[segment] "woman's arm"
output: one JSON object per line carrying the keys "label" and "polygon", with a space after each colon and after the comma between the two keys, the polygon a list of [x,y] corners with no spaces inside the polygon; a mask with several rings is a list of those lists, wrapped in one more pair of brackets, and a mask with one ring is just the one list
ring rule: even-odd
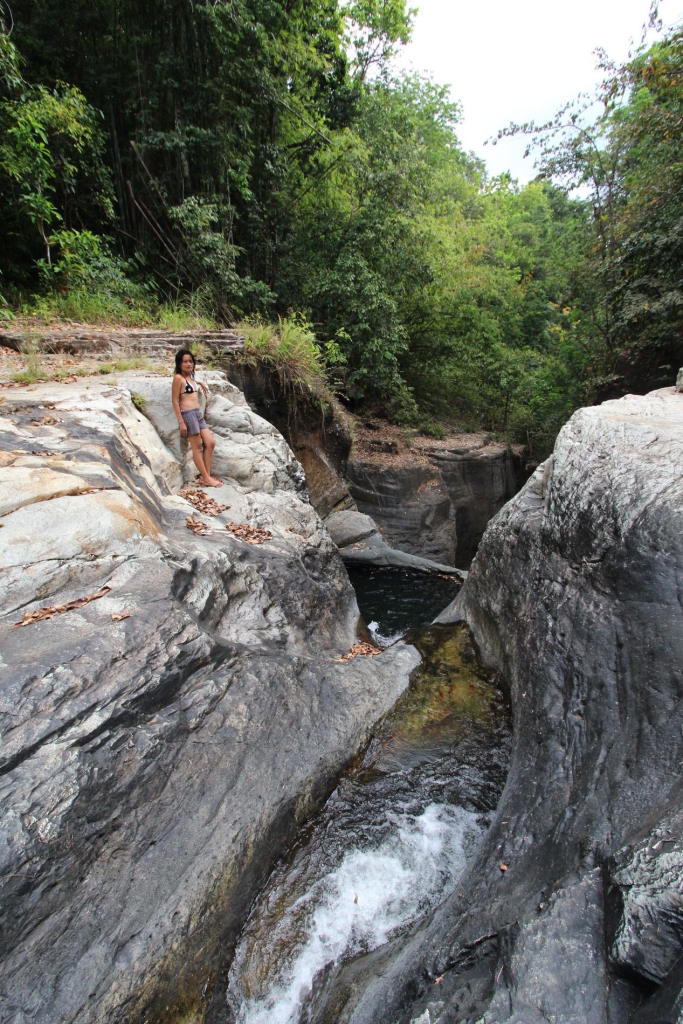
{"label": "woman's arm", "polygon": [[178,421],[181,435],[186,437],[187,433],[187,427],[182,416],[180,408],[180,393],[185,379],[180,375],[176,374],[174,377],[172,387],[172,405]]}

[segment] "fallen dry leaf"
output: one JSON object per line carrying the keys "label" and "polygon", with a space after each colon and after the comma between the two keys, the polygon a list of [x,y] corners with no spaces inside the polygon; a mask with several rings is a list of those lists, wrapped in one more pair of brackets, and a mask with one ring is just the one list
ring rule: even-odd
{"label": "fallen dry leaf", "polygon": [[383,652],[371,644],[366,642],[360,642],[353,645],[348,653],[340,658],[334,659],[337,662],[346,662],[360,656],[369,657],[378,655]]}
{"label": "fallen dry leaf", "polygon": [[434,984],[441,984],[445,976],[446,975],[442,975],[440,976],[434,980]]}
{"label": "fallen dry leaf", "polygon": [[202,536],[211,534],[212,531],[209,525],[194,517],[194,515],[188,515],[186,518],[186,528],[192,531],[194,534]]}
{"label": "fallen dry leaf", "polygon": [[22,621],[18,622],[14,624],[15,628],[28,625],[41,620],[49,619],[66,612],[70,610],[78,609],[104,596],[111,590],[111,586],[104,586],[97,592],[75,600],[59,605],[43,607],[30,612],[25,612]]}
{"label": "fallen dry leaf", "polygon": [[200,489],[195,489],[185,486],[179,491],[179,495],[189,502],[201,513],[211,517],[215,516],[221,512],[230,508],[230,506],[221,504]]}
{"label": "fallen dry leaf", "polygon": [[252,527],[247,524],[238,524],[231,521],[226,524],[226,529],[239,539],[253,545],[258,545],[272,538],[272,533],[264,529]]}
{"label": "fallen dry leaf", "polygon": [[131,615],[130,611],[125,607],[121,612],[117,613],[111,613],[111,619],[116,622],[129,618]]}
{"label": "fallen dry leaf", "polygon": [[37,425],[52,425],[62,421],[61,420],[52,416],[44,416],[38,419],[31,420],[31,423]]}
{"label": "fallen dry leaf", "polygon": [[507,865],[505,863],[501,862],[499,867],[500,867],[501,872],[506,872],[508,869]]}

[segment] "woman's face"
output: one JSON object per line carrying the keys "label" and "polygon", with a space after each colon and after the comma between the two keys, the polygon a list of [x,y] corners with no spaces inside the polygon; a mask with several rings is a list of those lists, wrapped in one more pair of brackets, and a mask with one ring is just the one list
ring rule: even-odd
{"label": "woman's face", "polygon": [[185,355],[182,359],[181,366],[181,370],[184,375],[188,375],[191,374],[194,368],[194,361],[190,355]]}

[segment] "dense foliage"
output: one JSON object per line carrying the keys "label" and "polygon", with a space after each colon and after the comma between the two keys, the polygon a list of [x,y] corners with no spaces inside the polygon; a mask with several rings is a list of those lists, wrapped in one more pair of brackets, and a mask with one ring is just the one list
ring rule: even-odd
{"label": "dense foliage", "polygon": [[16,305],[30,292],[49,296],[111,315],[166,298],[185,300],[224,322],[255,314],[272,321],[293,308],[310,320],[328,376],[346,399],[434,431],[442,420],[488,428],[527,443],[542,456],[572,409],[619,384],[623,353],[645,352],[660,378],[681,338],[681,100],[683,43],[678,32],[607,76],[597,119],[590,120],[591,109],[569,108],[547,127],[523,126],[540,147],[539,179],[522,189],[507,177],[490,180],[482,163],[462,151],[457,136],[458,109],[445,90],[420,77],[391,75],[391,54],[410,34],[410,17],[403,0],[92,0],[24,0],[11,36],[0,30],[0,280],[6,297]]}

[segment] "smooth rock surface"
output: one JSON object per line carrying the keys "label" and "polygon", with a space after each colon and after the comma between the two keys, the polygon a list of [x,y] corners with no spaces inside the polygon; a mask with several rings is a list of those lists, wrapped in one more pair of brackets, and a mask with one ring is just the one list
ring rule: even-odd
{"label": "smooth rock surface", "polygon": [[392,566],[410,569],[420,572],[455,575],[462,579],[466,578],[467,573],[448,565],[439,563],[389,546],[384,540],[372,518],[359,512],[348,510],[333,513],[325,522],[332,538],[339,548],[342,558],[346,563],[381,566]]}
{"label": "smooth rock surface", "polygon": [[[265,874],[300,824],[328,793],[338,773],[404,689],[419,657],[412,647],[397,645],[376,658],[337,662],[356,639],[358,608],[339,554],[306,495],[303,472],[277,431],[250,411],[222,375],[207,375],[213,393],[205,413],[217,439],[216,462],[225,483],[209,495],[229,508],[210,519],[175,493],[191,472],[170,417],[170,379],[137,373],[66,384],[43,384],[6,392],[0,415],[0,726],[2,733],[0,784],[0,1020],[5,1024],[216,1022],[224,1019],[225,966],[231,943]],[[268,529],[273,537],[256,547],[238,539],[224,528],[229,520]],[[25,613],[94,596],[80,607],[20,626]],[[206,537],[185,529],[190,514],[211,528]]]}
{"label": "smooth rock surface", "polygon": [[351,494],[360,510],[373,516],[380,526],[383,535],[395,548],[442,563],[454,565],[456,553],[455,513],[444,481],[438,469],[418,463],[398,466],[352,460],[347,470]]}
{"label": "smooth rock surface", "polygon": [[578,411],[560,433],[553,456],[489,524],[466,584],[439,621],[467,620],[486,660],[509,681],[514,712],[514,742],[510,775],[493,824],[460,890],[413,933],[343,969],[312,1019],[357,1024],[407,1024],[419,1017],[439,993],[439,1024],[530,1024],[552,1021],[562,1024],[673,1024],[680,1021],[683,1002],[683,939],[681,891],[683,817],[683,399],[672,387],[641,397],[632,396]]}
{"label": "smooth rock surface", "polygon": [[423,439],[412,450],[387,459],[367,453],[362,457],[351,457],[347,469],[350,493],[360,512],[373,516],[386,542],[393,547],[434,560],[468,569],[489,521],[518,490],[526,478],[520,452],[503,443],[493,441],[485,434],[461,434],[439,441]]}

